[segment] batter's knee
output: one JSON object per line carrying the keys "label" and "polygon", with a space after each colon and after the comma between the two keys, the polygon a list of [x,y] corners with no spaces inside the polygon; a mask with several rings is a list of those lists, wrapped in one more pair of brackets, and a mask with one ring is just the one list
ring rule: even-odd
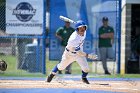
{"label": "batter's knee", "polygon": [[82,70],[87,73],[88,71],[89,73],[89,68],[83,68]]}
{"label": "batter's knee", "polygon": [[57,65],[59,71],[60,70],[64,70],[66,68],[60,64]]}

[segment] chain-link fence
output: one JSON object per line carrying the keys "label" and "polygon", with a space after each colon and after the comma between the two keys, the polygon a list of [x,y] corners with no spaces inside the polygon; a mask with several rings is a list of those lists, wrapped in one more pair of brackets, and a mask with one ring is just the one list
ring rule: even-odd
{"label": "chain-link fence", "polygon": [[[43,43],[45,39],[44,35],[38,35],[18,34],[7,34],[6,31],[6,7],[9,7],[7,6],[6,5],[6,0],[0,0],[0,58],[1,60],[5,60],[8,66],[7,70],[4,72],[1,71],[0,74],[0,76],[7,76],[11,75],[15,76],[28,75],[41,75],[45,74],[45,56],[46,56],[44,52],[46,48],[44,46],[45,43]],[[16,28],[20,31],[21,29]],[[39,74],[42,73],[44,74]]]}
{"label": "chain-link fence", "polygon": [[[49,53],[49,58],[51,61],[47,63],[47,70],[49,73],[53,66],[57,64],[58,63],[57,61],[61,60],[61,49],[60,41],[55,37],[55,33],[58,27],[63,26],[63,23],[59,18],[60,15],[63,15],[72,19],[76,21],[80,19],[84,20],[88,26],[87,37],[84,44],[84,48],[85,52],[90,53],[94,53],[98,55],[99,57],[98,38],[98,29],[102,24],[102,17],[107,16],[109,19],[109,25],[113,27],[114,29],[114,41],[113,48],[115,57],[115,62],[112,62],[113,60],[110,61],[113,63],[110,68],[114,70],[117,66],[119,60],[118,55],[119,57],[119,34],[120,30],[119,25],[119,7],[118,9],[119,4],[119,0],[81,0],[77,1],[73,0],[63,0],[57,1],[51,0],[47,0],[49,7],[50,8],[46,11],[50,16],[49,20],[51,21],[46,23],[50,23],[50,27],[46,28],[50,30],[49,36],[50,40]],[[8,65],[8,67],[6,71],[5,70],[5,75],[25,75],[34,75],[31,73],[41,72],[45,74],[45,61],[46,54],[45,56],[46,50],[46,44],[44,43],[45,39],[44,34],[38,35],[30,35],[24,34],[26,35],[12,34],[7,34],[6,31],[6,12],[7,6],[10,11],[13,9],[10,7],[6,5],[6,0],[0,0],[0,59],[2,59],[6,61]],[[90,68],[91,66],[96,73],[97,68],[103,67],[100,64],[100,60],[96,61],[91,61],[94,63],[90,63]],[[14,13],[13,15],[17,17],[16,15],[18,12],[15,10],[18,9],[19,8],[14,8]],[[80,71],[79,67],[77,71],[77,68],[73,67],[72,69],[76,69],[72,72]],[[38,21],[32,20],[32,22],[36,22]],[[19,29],[21,33],[23,29]],[[53,63],[52,60],[57,60]],[[72,27],[74,27],[74,24],[72,24]],[[17,21],[13,20],[11,20],[15,22]],[[106,6],[110,6],[111,7],[106,7]],[[17,1],[13,1],[11,2],[15,2]],[[0,75],[4,75],[4,74],[0,74]],[[35,12],[35,9],[31,9],[34,10]],[[19,16],[18,17],[21,20]],[[8,18],[10,17],[9,15]],[[99,65],[100,67],[97,66]]]}

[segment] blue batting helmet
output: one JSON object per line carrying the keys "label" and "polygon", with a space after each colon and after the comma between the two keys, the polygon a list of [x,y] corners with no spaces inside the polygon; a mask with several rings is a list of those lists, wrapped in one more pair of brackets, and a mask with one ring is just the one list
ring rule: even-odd
{"label": "blue batting helmet", "polygon": [[87,31],[87,25],[85,24],[86,23],[81,20],[80,20],[76,22],[75,26],[76,30],[80,27],[85,26]]}

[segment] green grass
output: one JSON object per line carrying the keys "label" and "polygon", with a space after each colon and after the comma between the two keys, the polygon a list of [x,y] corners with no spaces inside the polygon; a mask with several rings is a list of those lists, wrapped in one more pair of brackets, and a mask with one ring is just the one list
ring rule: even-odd
{"label": "green grass", "polygon": [[114,75],[104,76],[98,76],[101,78],[140,78],[140,74],[125,74],[123,75],[118,74]]}
{"label": "green grass", "polygon": [[[4,72],[0,71],[0,76],[13,77],[44,77],[47,76],[41,73],[31,73],[27,71],[19,69],[17,69],[17,60],[15,59],[18,59],[14,56],[4,56],[0,55],[0,58],[6,61],[8,65],[8,67],[6,71]],[[106,76],[108,75],[105,75],[101,74],[103,75],[98,75],[98,76],[94,73],[90,71],[89,74],[90,76],[94,77],[95,74],[95,77],[100,78],[140,78],[140,74],[131,74],[119,75],[121,74],[110,75]],[[74,62],[72,65],[72,74],[75,75],[81,75],[81,69],[79,65],[78,66],[77,62]],[[47,71],[46,74],[48,75],[52,69],[58,62],[59,61],[48,61],[47,59],[46,63],[46,67]],[[90,69],[92,69],[92,64],[90,61],[89,64]],[[64,71],[63,72],[64,74]]]}
{"label": "green grass", "polygon": [[115,75],[103,75],[95,76],[93,75],[89,78],[95,78],[93,77],[100,78],[140,78],[140,74],[126,74],[122,75],[118,74],[113,74]]}
{"label": "green grass", "polygon": [[10,76],[16,77],[14,76],[19,77],[39,77],[46,76],[40,73],[30,73],[27,71],[19,69],[17,69],[17,62],[16,58],[17,60],[16,56],[11,56],[7,55],[9,56],[5,55],[7,56],[0,55],[0,58],[6,61],[7,65],[8,65],[7,70],[3,72],[1,70],[0,72],[0,76],[7,76],[12,77]]}

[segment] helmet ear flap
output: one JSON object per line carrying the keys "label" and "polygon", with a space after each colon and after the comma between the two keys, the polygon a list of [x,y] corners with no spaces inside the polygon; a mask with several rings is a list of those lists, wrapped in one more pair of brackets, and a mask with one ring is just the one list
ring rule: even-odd
{"label": "helmet ear flap", "polygon": [[79,28],[76,28],[76,31],[79,31]]}
{"label": "helmet ear flap", "polygon": [[85,30],[87,30],[87,26],[85,26]]}

